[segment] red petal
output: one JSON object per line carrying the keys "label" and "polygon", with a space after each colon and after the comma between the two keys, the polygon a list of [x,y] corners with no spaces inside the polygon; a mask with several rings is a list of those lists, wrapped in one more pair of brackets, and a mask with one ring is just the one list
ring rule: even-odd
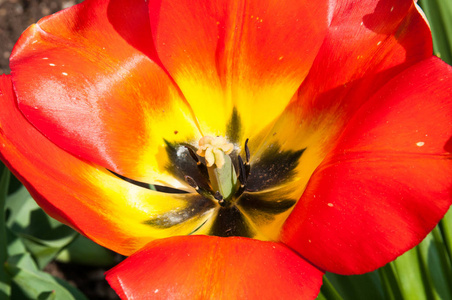
{"label": "red petal", "polygon": [[389,0],[375,1],[340,1],[336,6],[329,32],[324,41],[308,76],[300,88],[297,101],[288,109],[293,113],[300,114],[299,118],[304,122],[321,118],[325,119],[326,112],[339,122],[347,122],[350,116],[381,87],[391,78],[412,65],[431,56],[432,52],[431,34],[427,24],[412,0],[396,1]]}
{"label": "red petal", "polygon": [[368,102],[349,123],[336,148],[315,172],[305,192],[283,228],[282,240],[311,262],[324,270],[344,274],[364,273],[384,265],[420,242],[444,215],[452,201],[452,155],[451,151],[452,129],[452,101],[450,95],[452,87],[452,68],[436,58],[431,58],[410,68],[391,81]]}
{"label": "red petal", "polygon": [[213,216],[212,206],[198,201],[197,194],[179,194],[163,193],[143,188],[120,179],[103,168],[76,158],[49,141],[26,120],[15,105],[15,96],[13,92],[10,76],[0,76],[0,101],[2,109],[0,111],[0,158],[24,184],[38,203],[50,215],[58,220],[71,226],[98,243],[115,251],[127,255],[133,253],[154,239],[177,235],[189,234]]}
{"label": "red petal", "polygon": [[183,92],[195,112],[205,133],[220,134],[229,120],[234,106],[243,120],[241,129],[243,137],[250,137],[274,119],[284,108],[307,74],[325,34],[328,25],[327,14],[327,1],[308,1],[292,0],[280,2],[276,1],[235,1],[221,0],[217,1],[203,0],[198,1],[184,0],[158,0],[148,1],[152,29],[155,45],[162,62]]}
{"label": "red petal", "polygon": [[165,144],[164,139],[168,141],[189,142],[200,138],[192,113],[172,81],[155,60],[146,3],[140,0],[122,1],[87,1],[44,19],[33,25],[22,35],[11,56],[11,69],[19,107],[29,121],[47,137],[65,150],[130,178],[152,183],[158,178],[164,180],[166,157],[163,148]]}
{"label": "red petal", "polygon": [[314,299],[320,288],[323,273],[302,259],[293,251],[279,243],[265,242],[244,238],[225,238],[201,236],[186,236],[154,241],[111,270],[107,272],[106,277],[110,284],[122,299],[291,299]]}

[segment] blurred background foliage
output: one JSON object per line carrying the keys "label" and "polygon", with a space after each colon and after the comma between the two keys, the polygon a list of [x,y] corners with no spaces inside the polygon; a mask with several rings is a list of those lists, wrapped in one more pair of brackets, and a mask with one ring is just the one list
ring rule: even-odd
{"label": "blurred background foliage", "polygon": [[[90,241],[64,225],[47,216],[37,205],[22,185],[10,173],[4,166],[0,164],[0,261],[5,265],[0,267],[0,299],[60,299],[64,300],[77,299],[118,299],[103,278],[103,272],[120,261],[122,257]],[[452,209],[420,245],[378,270],[363,275],[343,276],[327,273],[318,299],[385,299],[428,300],[433,299],[452,300]],[[0,0],[0,38],[3,42],[0,48],[3,58],[0,62],[0,73],[9,73],[7,62],[12,47],[19,34],[29,25],[45,15],[80,2],[71,0],[44,0],[40,1],[18,0]],[[452,0],[424,0],[419,2],[425,13],[432,29],[434,54],[452,66]],[[9,14],[15,12],[22,19],[12,19]]]}

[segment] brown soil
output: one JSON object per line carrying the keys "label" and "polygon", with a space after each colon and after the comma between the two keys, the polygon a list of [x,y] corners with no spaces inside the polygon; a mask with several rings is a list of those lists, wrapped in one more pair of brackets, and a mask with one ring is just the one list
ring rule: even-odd
{"label": "brown soil", "polygon": [[6,73],[10,73],[8,59],[15,43],[21,34],[27,27],[36,22],[44,16],[48,15],[81,2],[81,0],[0,0],[0,74]]}

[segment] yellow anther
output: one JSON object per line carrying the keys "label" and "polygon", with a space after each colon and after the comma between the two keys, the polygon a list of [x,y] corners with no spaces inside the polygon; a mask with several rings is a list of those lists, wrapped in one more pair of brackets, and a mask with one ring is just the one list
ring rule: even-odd
{"label": "yellow anther", "polygon": [[203,136],[199,141],[199,147],[197,151],[197,154],[202,157],[205,157],[207,167],[211,167],[215,164],[217,168],[221,169],[225,163],[224,155],[227,155],[231,153],[233,149],[233,144],[228,142],[224,137],[219,136],[215,137],[209,136]]}

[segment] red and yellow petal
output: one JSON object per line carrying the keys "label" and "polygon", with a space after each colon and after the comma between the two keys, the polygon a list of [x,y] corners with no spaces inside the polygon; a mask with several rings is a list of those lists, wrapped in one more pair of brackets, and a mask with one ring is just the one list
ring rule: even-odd
{"label": "red and yellow petal", "polygon": [[427,23],[412,0],[405,0],[396,2],[389,0],[381,1],[343,1],[335,7],[331,25],[308,76],[301,86],[294,104],[291,109],[303,115],[303,120],[312,120],[324,116],[326,111],[331,116],[337,116],[344,122],[376,91],[384,85],[388,80],[412,65],[432,55],[432,47],[431,34]]}
{"label": "red and yellow petal", "polygon": [[165,239],[152,242],[117,266],[107,272],[106,277],[110,284],[122,299],[281,299],[314,299],[319,292],[322,281],[322,272],[304,260],[287,247],[279,243],[265,242],[239,237],[227,238],[200,236],[188,236]]}
{"label": "red and yellow petal", "polygon": [[293,182],[293,192],[301,195],[314,171],[336,144],[337,139],[352,116],[377,90],[392,78],[410,66],[430,56],[432,52],[431,38],[428,26],[412,1],[386,1],[342,1],[332,8],[332,21],[326,36],[308,75],[289,105],[274,124],[266,130],[267,136],[260,136],[256,141],[250,140],[250,147],[254,148],[255,157],[273,145],[280,145],[282,151],[306,149],[300,159]]}
{"label": "red and yellow petal", "polygon": [[11,56],[11,70],[19,108],[31,123],[48,138],[57,145],[77,156],[100,165],[124,176],[145,182],[178,186],[178,182],[169,182],[165,167],[168,161],[165,150],[165,140],[172,142],[196,142],[201,136],[191,110],[170,77],[161,67],[154,53],[147,9],[144,1],[88,1],[43,19],[28,29],[19,40]]}
{"label": "red and yellow petal", "polygon": [[[279,136],[277,140],[284,140],[287,148],[292,149],[296,148],[298,143],[311,139],[328,141],[340,134],[350,118],[374,93],[392,78],[410,66],[431,56],[432,52],[431,35],[427,24],[412,1],[400,1],[396,4],[392,1],[343,1],[335,7],[331,25],[308,76],[269,134]],[[332,147],[323,147],[321,152],[324,156]],[[295,132],[287,128],[300,128]],[[306,144],[323,144],[311,142]]]}
{"label": "red and yellow petal", "polygon": [[452,203],[452,102],[450,97],[452,82],[452,68],[436,58],[431,58],[413,66],[392,80],[364,105],[350,122],[334,150],[314,173],[301,199],[284,225],[281,240],[314,264],[324,270],[342,274],[352,274],[368,272],[384,265],[420,242],[442,217]]}
{"label": "red and yellow petal", "polygon": [[2,105],[0,112],[0,133],[1,159],[24,184],[41,207],[54,218],[71,226],[98,243],[124,255],[129,255],[141,248],[151,240],[176,235],[189,234],[206,221],[213,213],[213,206],[205,202],[198,202],[197,194],[173,194],[157,192],[137,186],[120,179],[102,167],[79,159],[63,150],[47,139],[28,122],[16,107],[10,76],[1,76],[0,81],[0,101]]}
{"label": "red and yellow petal", "polygon": [[280,114],[307,74],[325,35],[328,24],[327,2],[299,1],[212,1],[193,1],[187,0],[175,1],[162,0],[148,2],[154,43],[158,54],[163,64],[180,88],[196,114],[204,134],[223,135],[235,107],[242,121],[240,131],[243,140],[261,130]]}

